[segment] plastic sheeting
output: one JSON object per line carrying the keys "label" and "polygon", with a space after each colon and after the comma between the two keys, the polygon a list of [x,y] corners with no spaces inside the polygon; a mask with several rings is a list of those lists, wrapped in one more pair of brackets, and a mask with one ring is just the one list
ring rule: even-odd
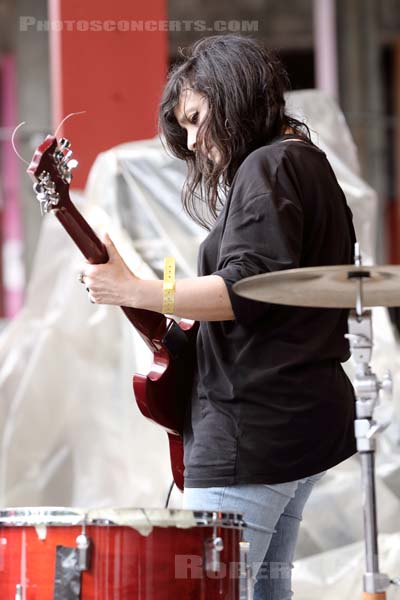
{"label": "plastic sheeting", "polygon": [[[364,548],[362,543],[356,543],[343,547],[339,547],[331,551],[316,555],[296,562],[294,571],[295,593],[296,600],[353,600],[361,597],[362,578],[364,571],[363,563],[364,557]],[[390,535],[381,535],[380,540],[380,565],[382,573],[391,574],[399,573],[400,535],[394,534]],[[387,600],[398,600],[400,596],[400,591],[398,587],[390,586],[387,591]]]}
{"label": "plastic sheeting", "polygon": [[[77,276],[82,258],[53,215],[45,216],[25,308],[0,336],[0,419],[1,441],[0,472],[0,504],[13,505],[115,506],[158,507],[163,505],[171,481],[166,433],[141,416],[132,397],[131,378],[134,371],[146,372],[152,357],[121,311],[115,307],[91,305]],[[188,220],[180,205],[180,192],[184,178],[184,164],[166,155],[158,139],[125,144],[99,155],[92,169],[84,198],[74,198],[96,231],[108,231],[130,268],[143,277],[161,276],[165,254],[176,256],[178,277],[194,275],[197,247],[205,232]],[[334,469],[321,481],[309,502],[301,530],[295,574],[295,587],[298,599],[351,598],[361,590],[362,556],[362,520],[360,475],[357,458],[353,458]],[[325,151],[352,208],[357,232],[366,263],[374,260],[377,199],[373,190],[361,179],[355,148],[343,117],[334,102],[319,91],[292,92],[288,97],[290,110],[306,117],[316,143]],[[400,569],[395,559],[399,547],[400,481],[399,384],[392,405],[385,398],[379,410],[380,419],[392,418],[392,424],[379,438],[377,477],[379,520],[384,561],[391,571]],[[384,308],[374,311],[375,345],[372,364],[380,375],[389,367],[398,383],[400,373],[398,346]],[[171,506],[180,507],[180,494],[174,491]]]}
{"label": "plastic sheeting", "polygon": [[[82,260],[55,218],[49,215],[44,221],[26,305],[19,317],[13,321],[0,339],[1,388],[1,505],[70,505],[74,506],[127,505],[160,506],[167,492],[170,476],[165,434],[139,415],[131,390],[131,377],[134,372],[146,371],[152,357],[119,308],[90,305],[83,286],[77,280],[78,266]],[[90,220],[97,230],[107,227],[127,262],[141,277],[152,277],[152,272],[131,249],[130,242],[109,225],[106,214],[93,208]]]}

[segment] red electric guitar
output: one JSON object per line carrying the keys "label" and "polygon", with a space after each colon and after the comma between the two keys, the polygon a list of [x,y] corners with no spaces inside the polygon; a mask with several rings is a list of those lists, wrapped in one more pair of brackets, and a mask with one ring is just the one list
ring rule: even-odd
{"label": "red electric guitar", "polygon": [[[151,311],[126,307],[121,307],[126,316],[139,333],[147,345],[153,352],[153,365],[148,375],[134,374],[133,379],[133,388],[137,404],[143,415],[163,427],[168,434],[173,478],[178,488],[183,491],[183,442],[182,435],[185,410],[191,396],[195,358],[195,340],[198,329],[198,322],[182,320],[178,323],[172,319],[168,319],[162,314]],[[43,143],[38,147],[27,170],[34,182],[34,189],[41,206],[42,214],[52,211],[86,258],[92,264],[106,263],[109,258],[104,245],[73,204],[69,196],[69,187],[72,177],[72,170],[78,163],[73,159],[69,141],[62,137],[59,144],[54,136],[47,136]]]}

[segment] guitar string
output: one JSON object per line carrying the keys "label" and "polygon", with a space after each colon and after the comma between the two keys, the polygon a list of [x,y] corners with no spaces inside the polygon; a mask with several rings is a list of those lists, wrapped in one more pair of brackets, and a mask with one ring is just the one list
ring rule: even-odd
{"label": "guitar string", "polygon": [[[17,132],[23,125],[27,125],[26,124],[25,120],[15,127],[12,133],[11,138],[11,142],[14,152],[19,159],[26,164],[29,165],[30,163],[21,156],[16,147],[15,138]],[[80,111],[78,112],[74,112],[69,114],[65,117],[63,119],[58,126],[53,136],[56,137],[59,130],[66,120],[73,116],[83,114],[88,111]]]}
{"label": "guitar string", "polygon": [[84,110],[83,111],[75,112],[73,112],[69,114],[65,117],[63,119],[60,123],[56,129],[55,134],[54,132],[54,137],[57,137],[57,134],[59,130],[66,120],[73,116],[77,115],[84,114],[88,111]]}
{"label": "guitar string", "polygon": [[29,165],[29,162],[24,159],[19,153],[16,147],[15,142],[15,136],[18,129],[22,126],[26,124],[25,120],[18,125],[15,128],[12,134],[11,139],[11,143],[14,151],[18,158],[23,162],[28,165]]}

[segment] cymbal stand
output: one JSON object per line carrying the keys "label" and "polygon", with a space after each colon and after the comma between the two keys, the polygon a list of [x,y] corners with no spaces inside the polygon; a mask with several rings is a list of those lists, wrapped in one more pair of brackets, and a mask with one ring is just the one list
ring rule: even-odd
{"label": "cymbal stand", "polygon": [[[381,390],[392,393],[392,379],[389,372],[380,381],[370,367],[373,343],[371,311],[365,311],[363,305],[363,278],[368,277],[368,272],[356,271],[349,273],[349,277],[357,279],[357,287],[356,310],[350,312],[348,323],[348,332],[346,336],[349,340],[352,355],[356,365],[356,370],[353,383],[356,397],[356,407],[355,434],[358,452],[360,456],[362,481],[366,570],[363,579],[363,600],[384,600],[386,596],[386,590],[390,583],[399,584],[399,580],[391,580],[387,575],[380,572],[379,565],[377,516],[375,474],[375,452],[376,446],[375,437],[377,433],[384,430],[389,423],[378,424],[373,418],[373,411],[379,400],[379,395]],[[361,259],[357,243],[355,266],[361,266]]]}

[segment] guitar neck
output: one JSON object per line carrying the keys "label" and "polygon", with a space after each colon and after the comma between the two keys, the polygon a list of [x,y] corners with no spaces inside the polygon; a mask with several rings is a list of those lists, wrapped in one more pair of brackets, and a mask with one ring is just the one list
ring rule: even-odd
{"label": "guitar neck", "polygon": [[[105,246],[71,201],[71,199],[60,208],[53,209],[55,215],[69,235],[74,241],[88,261],[93,264],[103,264],[107,262],[109,258]],[[167,331],[168,325],[166,317],[162,314],[152,311],[121,306],[121,308],[131,323],[138,331],[146,343],[152,351],[157,350],[162,346],[162,341]]]}

